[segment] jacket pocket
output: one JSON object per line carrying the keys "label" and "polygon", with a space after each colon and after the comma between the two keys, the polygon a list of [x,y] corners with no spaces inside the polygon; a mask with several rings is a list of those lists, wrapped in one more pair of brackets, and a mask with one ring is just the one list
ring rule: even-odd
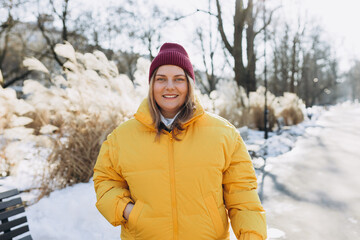
{"label": "jacket pocket", "polygon": [[136,231],[136,224],[143,208],[144,204],[141,200],[137,200],[131,212],[130,213],[129,218],[126,225],[130,232],[134,235],[135,235]]}
{"label": "jacket pocket", "polygon": [[211,194],[204,196],[204,200],[210,216],[213,223],[214,227],[217,237],[223,235],[224,230],[224,226],[217,204],[213,195]]}

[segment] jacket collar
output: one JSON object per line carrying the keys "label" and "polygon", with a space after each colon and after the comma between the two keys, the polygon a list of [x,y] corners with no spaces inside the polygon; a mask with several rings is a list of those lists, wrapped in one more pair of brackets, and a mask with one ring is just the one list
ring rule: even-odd
{"label": "jacket collar", "polygon": [[[147,98],[145,98],[140,105],[137,111],[134,115],[135,119],[136,119],[146,126],[152,129],[153,130],[155,130],[155,127],[150,112]],[[196,109],[192,118],[187,121],[184,125],[185,128],[187,126],[199,118],[204,114],[204,110],[199,101],[196,97],[195,103]]]}

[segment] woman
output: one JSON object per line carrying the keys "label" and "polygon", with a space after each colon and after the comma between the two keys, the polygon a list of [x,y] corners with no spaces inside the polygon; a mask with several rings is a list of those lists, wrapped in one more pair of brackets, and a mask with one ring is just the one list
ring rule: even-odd
{"label": "woman", "polygon": [[205,112],[194,96],[194,72],[187,53],[182,46],[174,43],[165,43],[161,48],[159,54],[151,63],[149,75],[150,86],[148,98],[142,102],[134,118],[118,126],[108,137],[102,146],[94,170],[94,181],[97,198],[96,207],[113,226],[122,225],[121,239],[135,239],[158,240],[165,239],[194,240],[229,239],[229,217],[237,239],[248,240],[266,239],[266,226],[265,215],[256,190],[257,184],[253,166],[245,146],[238,132],[230,123],[218,116]]}

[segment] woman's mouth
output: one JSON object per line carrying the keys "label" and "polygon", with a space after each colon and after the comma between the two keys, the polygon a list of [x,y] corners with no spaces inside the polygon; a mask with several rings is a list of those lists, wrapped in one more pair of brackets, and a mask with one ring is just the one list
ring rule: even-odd
{"label": "woman's mouth", "polygon": [[172,95],[168,94],[170,95],[163,95],[164,98],[171,99],[175,98],[179,95],[171,94]]}

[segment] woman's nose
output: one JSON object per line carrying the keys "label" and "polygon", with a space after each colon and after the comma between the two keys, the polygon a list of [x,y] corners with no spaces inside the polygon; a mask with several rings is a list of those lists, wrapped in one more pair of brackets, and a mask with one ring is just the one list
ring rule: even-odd
{"label": "woman's nose", "polygon": [[173,89],[174,87],[174,82],[172,80],[168,80],[166,86],[167,89]]}

